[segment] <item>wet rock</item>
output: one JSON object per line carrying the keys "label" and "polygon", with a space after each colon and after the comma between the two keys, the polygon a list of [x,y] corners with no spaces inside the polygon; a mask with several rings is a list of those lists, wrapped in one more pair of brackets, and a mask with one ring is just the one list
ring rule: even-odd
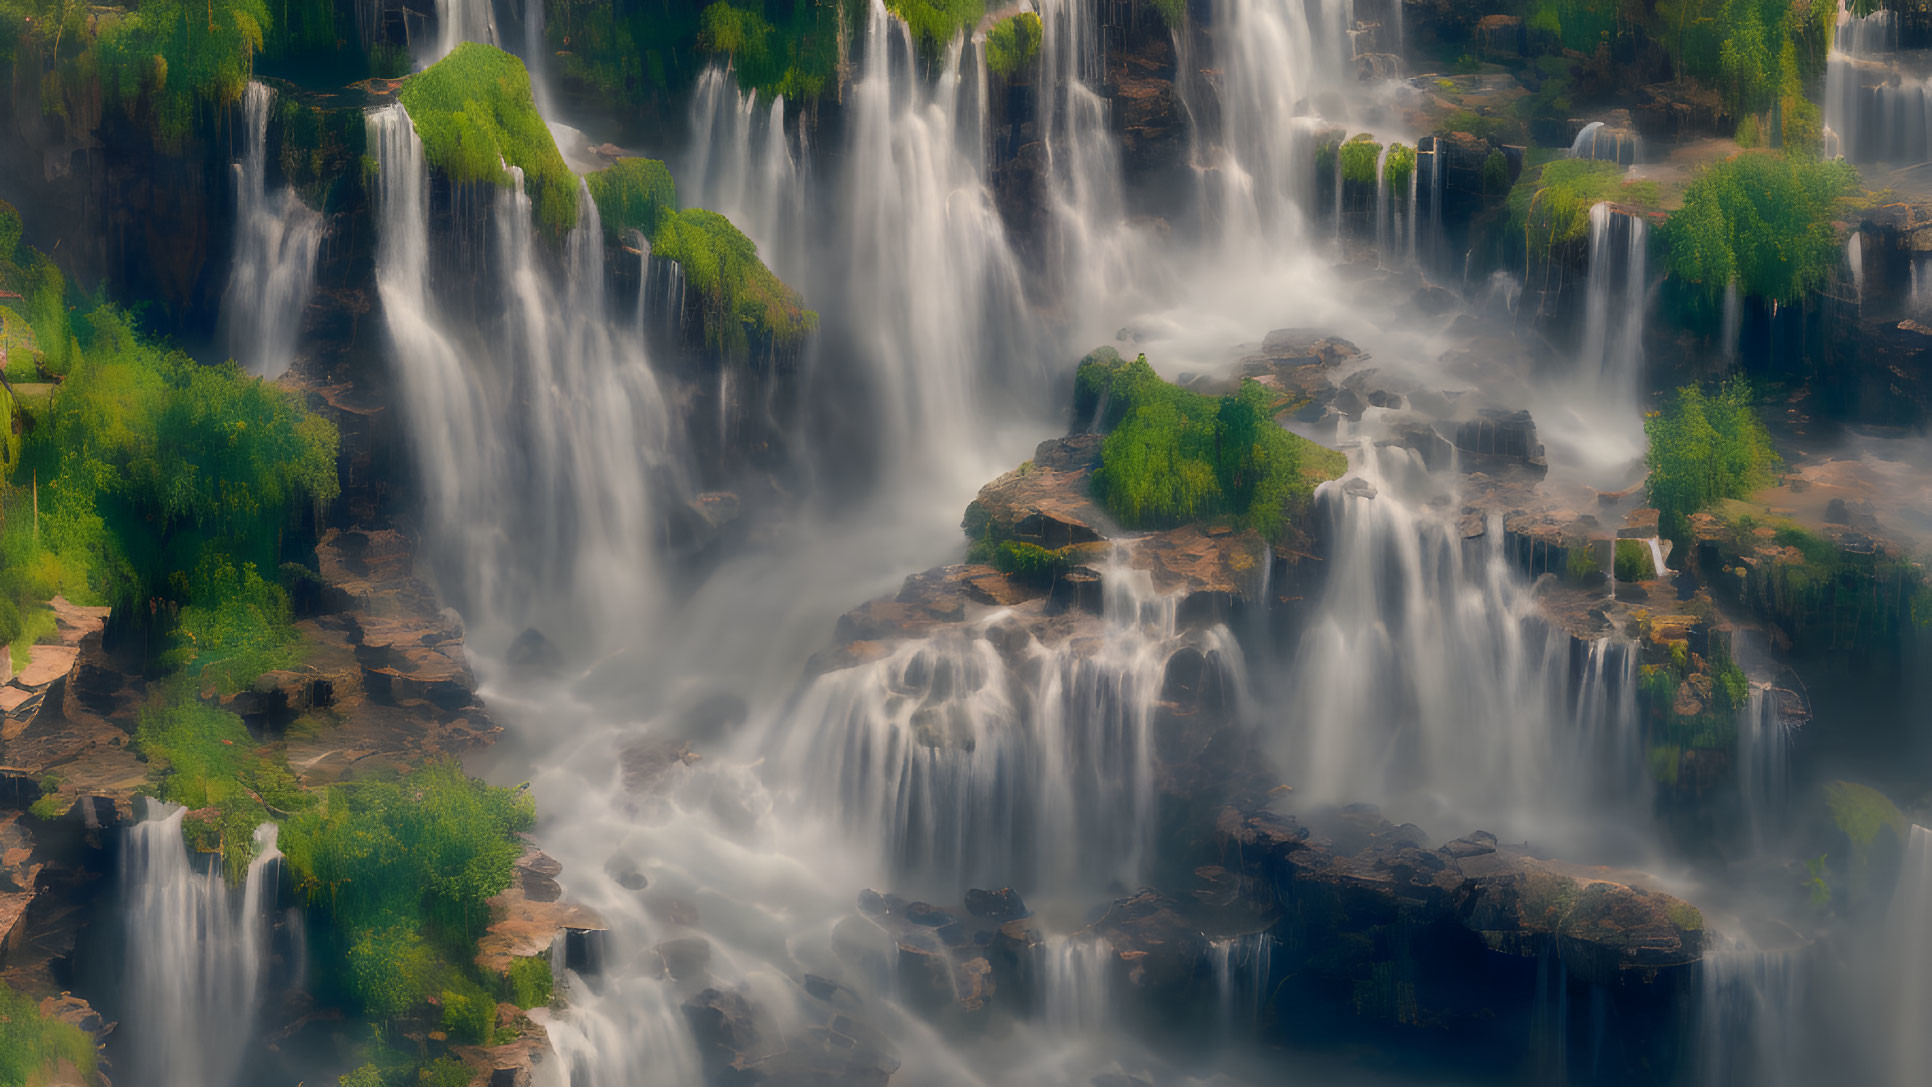
{"label": "wet rock", "polygon": [[661,942],[655,950],[660,960],[664,973],[673,979],[682,982],[702,979],[707,974],[712,955],[710,941],[700,937],[687,937]]}
{"label": "wet rock", "polygon": [[505,663],[513,679],[521,682],[556,679],[560,675],[564,664],[563,654],[541,631],[533,627],[526,627],[512,642],[505,655]]}
{"label": "wet rock", "polygon": [[1009,887],[994,891],[975,889],[967,891],[964,901],[968,913],[972,916],[1001,924],[1031,916],[1031,912],[1017,893]]}

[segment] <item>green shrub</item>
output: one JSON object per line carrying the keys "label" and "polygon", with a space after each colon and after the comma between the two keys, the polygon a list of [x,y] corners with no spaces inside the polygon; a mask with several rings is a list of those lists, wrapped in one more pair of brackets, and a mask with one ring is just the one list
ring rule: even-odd
{"label": "green shrub", "polygon": [[587,175],[585,179],[607,236],[619,240],[635,230],[648,239],[656,232],[663,216],[676,208],[676,186],[668,169],[661,161],[644,158],[625,158],[602,170]]}
{"label": "green shrub", "polygon": [[[698,18],[694,45],[702,54],[729,57],[738,84],[744,90],[796,99],[816,97],[834,83],[839,62],[840,8],[844,2],[848,27],[862,17],[859,7],[848,0],[799,0],[789,5],[789,13],[779,25],[772,24],[754,2],[744,6],[721,1],[705,6]],[[640,36],[659,46],[675,35],[676,16],[656,13],[648,26],[633,25],[633,42]]]}
{"label": "green shrub", "polygon": [[371,1062],[362,1066],[338,1078],[338,1087],[386,1087],[381,1071]]}
{"label": "green shrub", "polygon": [[229,880],[238,883],[255,855],[254,831],[263,823],[307,806],[308,799],[279,754],[258,745],[235,714],[204,703],[172,685],[142,709],[134,745],[150,766],[151,789],[164,800],[192,809],[216,809],[216,818],[183,825],[194,849],[221,853]]}
{"label": "green shrub", "polygon": [[1028,11],[1011,16],[996,23],[987,33],[985,47],[988,70],[1003,78],[1009,78],[1036,58],[1043,39],[1043,25],[1039,14]]}
{"label": "green shrub", "polygon": [[0,982],[0,1086],[20,1087],[47,1082],[59,1062],[70,1062],[82,1075],[91,1079],[97,1069],[97,1051],[92,1039],[77,1027],[42,1016],[35,1001]]}
{"label": "green shrub", "polygon": [[1383,164],[1383,176],[1390,190],[1397,192],[1401,192],[1406,190],[1415,171],[1416,163],[1416,154],[1413,148],[1398,143],[1390,145]]}
{"label": "green shrub", "polygon": [[292,626],[288,595],[280,586],[259,577],[252,563],[236,567],[217,550],[206,555],[188,582],[186,597],[191,603],[181,609],[169,638],[171,647],[162,657],[162,665],[224,695],[238,693],[264,672],[291,667],[299,660],[295,647],[300,638]]}
{"label": "green shrub", "polygon": [[1111,350],[1091,354],[1076,375],[1076,409],[1084,418],[1098,415],[1103,429],[1110,428],[1092,485],[1101,505],[1128,527],[1162,527],[1226,517],[1276,540],[1286,531],[1292,511],[1306,504],[1315,481],[1334,477],[1346,469],[1346,458],[1281,429],[1273,420],[1274,399],[1266,388],[1250,380],[1237,393],[1217,398],[1194,393],[1162,381],[1143,356],[1126,364]]}
{"label": "green shrub", "polygon": [[1527,255],[1545,255],[1554,247],[1573,245],[1588,239],[1590,209],[1601,202],[1613,202],[1637,208],[1655,207],[1660,197],[1654,182],[1628,182],[1618,163],[1560,157],[1524,171],[1508,195],[1508,228],[1512,239],[1521,237]]}
{"label": "green shrub", "polygon": [[1740,498],[1772,481],[1780,461],[1765,427],[1752,407],[1750,384],[1737,378],[1708,396],[1695,386],[1682,387],[1661,411],[1648,414],[1644,424],[1649,441],[1647,490],[1650,502],[1659,510],[1663,533],[1682,546],[1688,541],[1688,516],[1724,498]]}
{"label": "green shrub", "polygon": [[1164,23],[1171,28],[1178,28],[1186,22],[1187,0],[1148,0]]}
{"label": "green shrub", "polygon": [[905,23],[919,49],[929,56],[937,56],[948,44],[977,24],[985,13],[985,0],[885,0],[886,9]]}
{"label": "green shrub", "polygon": [[721,350],[741,353],[751,349],[793,348],[817,326],[817,314],[804,308],[798,294],[771,272],[758,257],[756,245],[720,214],[702,209],[689,209],[663,215],[651,241],[653,254],[680,263],[687,284],[699,298],[707,344]]}
{"label": "green shrub", "polygon": [[441,1024],[451,1041],[458,1044],[487,1045],[492,1041],[496,1020],[496,1001],[486,992],[472,983],[441,991]]}
{"label": "green shrub", "polygon": [[543,228],[558,237],[576,224],[579,179],[568,168],[534,102],[526,69],[517,58],[490,45],[472,42],[458,45],[448,56],[405,82],[399,99],[410,115],[429,163],[455,182],[507,185],[513,181],[502,165],[519,166]]}
{"label": "green shrub", "polygon": [[93,47],[101,82],[110,99],[134,113],[145,105],[155,134],[164,146],[177,146],[193,127],[199,102],[225,109],[241,99],[252,74],[254,54],[263,49],[265,31],[271,22],[268,5],[262,0],[145,0],[122,14],[109,9],[99,23]]}
{"label": "green shrub", "polygon": [[468,1087],[474,1077],[472,1070],[461,1062],[449,1057],[442,1057],[418,1070],[417,1079],[418,1087]]}
{"label": "green shrub", "polygon": [[1043,586],[1049,584],[1073,566],[1071,549],[1049,550],[1025,541],[1006,540],[1000,542],[994,550],[992,557],[993,563],[999,570],[1027,583]]}
{"label": "green shrub", "polygon": [[544,956],[513,957],[504,979],[504,998],[508,1002],[525,1009],[546,1006],[552,1001],[553,973],[551,962]]}
{"label": "green shrub", "polygon": [[1707,296],[1718,296],[1734,282],[1742,293],[1780,303],[1793,303],[1826,281],[1840,258],[1840,243],[1832,220],[1842,200],[1857,187],[1857,170],[1840,160],[1824,162],[1766,152],[1747,152],[1711,165],[1699,172],[1686,191],[1682,208],[1670,216],[1661,232],[1671,274],[1702,287]]}
{"label": "green shrub", "polygon": [[1381,155],[1382,145],[1363,133],[1343,143],[1339,149],[1342,177],[1345,183],[1375,185],[1377,178],[1378,161]]}
{"label": "green shrub", "polygon": [[1649,580],[1655,577],[1653,558],[1647,544],[1642,540],[1618,539],[1615,545],[1614,572],[1616,580],[1622,582],[1636,582]]}
{"label": "green shrub", "polygon": [[1565,571],[1565,577],[1572,582],[1588,581],[1601,573],[1601,567],[1597,557],[1595,547],[1586,542],[1567,548]]}

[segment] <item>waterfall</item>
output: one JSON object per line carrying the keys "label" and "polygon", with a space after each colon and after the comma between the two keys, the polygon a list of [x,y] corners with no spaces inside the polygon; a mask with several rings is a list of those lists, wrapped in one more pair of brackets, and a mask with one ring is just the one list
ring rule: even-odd
{"label": "waterfall", "polygon": [[305,205],[290,187],[281,189],[271,197],[267,191],[267,127],[276,92],[259,82],[249,81],[243,100],[243,154],[234,167],[237,198],[236,245],[232,270],[223,296],[221,318],[229,354],[252,373],[271,379],[280,376],[290,365],[313,282],[316,259],[324,231],[323,218]]}
{"label": "waterfall", "polygon": [[1217,999],[1217,1015],[1223,1037],[1234,1037],[1253,1029],[1265,1012],[1269,995],[1274,937],[1266,931],[1219,938],[1210,943],[1209,952]]}
{"label": "waterfall", "polygon": [[1892,898],[1886,931],[1886,960],[1892,974],[1883,1017],[1889,1049],[1883,1056],[1889,1075],[1889,1087],[1924,1083],[1927,1068],[1932,1068],[1932,1032],[1926,1029],[1932,1021],[1932,830],[1914,824],[1909,832],[1901,874]]}
{"label": "waterfall", "polygon": [[568,648],[631,635],[655,595],[653,494],[666,471],[669,424],[661,393],[631,320],[614,320],[605,301],[603,232],[594,203],[580,184],[577,223],[562,243],[563,290],[553,291],[519,170],[510,185],[495,189],[480,300],[461,297],[461,276],[436,274],[428,225],[429,186],[421,145],[402,107],[389,105],[369,114],[370,143],[379,165],[377,282],[426,501],[429,550],[476,639],[507,639],[534,625]]}
{"label": "waterfall", "polygon": [[1895,12],[1881,9],[1861,18],[1850,14],[1841,0],[1836,31],[1828,57],[1824,98],[1824,150],[1827,155],[1839,156],[1856,163],[1906,163],[1922,161],[1932,150],[1932,79],[1899,64],[1892,56],[1898,49],[1898,21]]}
{"label": "waterfall", "polygon": [[1853,300],[1862,304],[1865,273],[1863,256],[1862,233],[1854,230],[1847,242],[1847,261],[1853,292]]}
{"label": "waterfall", "polygon": [[457,45],[467,42],[479,42],[494,45],[499,44],[494,15],[494,0],[435,0],[438,34],[433,43],[433,52],[422,60],[425,66],[448,55]]}
{"label": "waterfall", "polygon": [[1331,483],[1318,490],[1319,515],[1329,524],[1326,583],[1279,700],[1295,708],[1280,733],[1297,800],[1314,805],[1360,801],[1382,802],[1396,822],[1440,817],[1457,834],[1474,827],[1569,847],[1598,841],[1606,810],[1625,812],[1631,826],[1640,825],[1645,791],[1634,696],[1635,654],[1616,641],[1581,642],[1547,622],[1523,579],[1506,560],[1500,524],[1493,519],[1479,540],[1465,541],[1456,521],[1423,501],[1433,488],[1414,453],[1362,441],[1358,474],[1375,488],[1372,498]]}
{"label": "waterfall", "polygon": [[1062,1033],[1092,1032],[1104,1028],[1108,1020],[1110,970],[1114,957],[1113,947],[1104,939],[1081,935],[1048,938],[1043,953],[1045,966],[1044,1017],[1049,1030]]}
{"label": "waterfall", "polygon": [[[1584,377],[1609,406],[1634,407],[1643,378],[1643,342],[1648,306],[1647,251],[1647,225],[1641,216],[1617,212],[1610,203],[1597,203],[1589,213],[1590,233],[1585,325],[1579,355]],[[1618,232],[1623,234],[1621,252],[1617,243]]]}
{"label": "waterfall", "polygon": [[182,833],[185,808],[173,808],[149,798],[146,818],[130,830],[121,868],[126,895],[126,1045],[143,1077],[135,1081],[143,1087],[222,1087],[237,1084],[249,1045],[268,961],[269,920],[277,875],[276,826],[268,822],[255,831],[256,856],[249,866],[239,902],[227,884],[219,862],[201,868],[190,859]]}
{"label": "waterfall", "polygon": [[[772,762],[799,770],[793,786],[803,804],[828,809],[856,841],[874,843],[899,884],[942,896],[980,885],[1069,892],[1137,882],[1154,827],[1151,722],[1170,654],[1182,644],[1176,621],[1177,598],[1157,594],[1147,573],[1116,563],[1102,571],[1106,593],[1101,637],[1070,637],[1055,645],[1032,644],[1014,661],[997,644],[1003,614],[908,642],[876,661],[823,676],[805,694]],[[1238,669],[1238,650],[1224,627],[1203,634],[1201,650],[1224,668]]]}
{"label": "waterfall", "polygon": [[1706,949],[1699,965],[1702,987],[1698,1041],[1698,1084],[1702,1087],[1792,1087],[1813,1081],[1803,1073],[1806,1016],[1802,1013],[1808,986],[1801,950],[1763,950],[1720,935],[1717,947]]}
{"label": "waterfall", "polygon": [[1621,130],[1608,130],[1603,121],[1594,121],[1585,125],[1573,140],[1569,153],[1571,157],[1617,163],[1628,166],[1641,160],[1641,143],[1637,135]]}
{"label": "waterfall", "polygon": [[806,219],[802,144],[796,157],[784,127],[785,102],[782,96],[772,97],[768,107],[760,111],[755,94],[741,91],[729,67],[712,65],[700,76],[690,111],[691,145],[682,163],[678,186],[686,204],[705,207],[726,216],[759,247],[760,255],[777,274],[793,283],[811,274],[804,232]]}
{"label": "waterfall", "polygon": [[1746,704],[1738,710],[1737,772],[1746,833],[1750,844],[1759,850],[1770,844],[1771,835],[1781,827],[1788,792],[1791,731],[1775,695],[1766,684],[1752,682]]}

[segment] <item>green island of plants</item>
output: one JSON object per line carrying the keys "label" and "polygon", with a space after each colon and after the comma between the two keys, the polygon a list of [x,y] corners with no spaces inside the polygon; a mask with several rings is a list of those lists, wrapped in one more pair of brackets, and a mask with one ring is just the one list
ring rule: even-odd
{"label": "green island of plants", "polygon": [[661,161],[644,158],[625,158],[602,170],[586,175],[585,180],[607,236],[616,241],[635,231],[648,239],[655,234],[663,217],[676,209],[676,186],[668,168]]}
{"label": "green island of plants", "polygon": [[1143,355],[1129,364],[1110,348],[1101,348],[1081,362],[1076,379],[1076,419],[1097,419],[1107,434],[1093,482],[1094,495],[1105,509],[1129,528],[1158,528],[1223,519],[1254,530],[1270,541],[1282,540],[1310,498],[1315,484],[1346,472],[1345,456],[1287,431],[1274,422],[1278,396],[1257,382],[1245,380],[1238,392],[1218,397],[1191,392],[1160,379]]}
{"label": "green island of plants", "polygon": [[1671,274],[1700,287],[1709,296],[1721,295],[1732,282],[1744,294],[1779,303],[1792,303],[1826,281],[1840,257],[1840,243],[1831,219],[1859,182],[1855,168],[1839,160],[1825,161],[1765,152],[1747,152],[1708,166],[1694,178],[1685,193],[1683,206],[1669,217],[1661,232]]}
{"label": "green island of plants", "polygon": [[707,345],[734,353],[793,348],[817,326],[817,314],[803,307],[799,294],[772,273],[758,257],[756,245],[720,214],[696,208],[664,214],[651,241],[653,254],[680,263],[688,285],[700,298]]}
{"label": "green island of plants", "polygon": [[1612,202],[1638,209],[1655,208],[1660,198],[1655,182],[1629,182],[1617,163],[1556,157],[1536,166],[1526,167],[1508,195],[1508,236],[1522,241],[1526,255],[1544,255],[1554,248],[1582,243],[1588,238],[1590,210],[1599,203]]}
{"label": "green island of plants", "polygon": [[1391,191],[1398,192],[1406,190],[1415,173],[1416,165],[1416,154],[1414,149],[1407,145],[1396,143],[1390,145],[1383,164],[1383,178]]}
{"label": "green island of plants", "polygon": [[448,56],[406,81],[399,96],[420,138],[428,162],[456,183],[512,184],[504,165],[521,168],[541,226],[553,236],[560,236],[576,224],[579,181],[567,166],[535,104],[527,72],[519,59],[493,46],[471,42],[458,45]]}
{"label": "green island of plants", "polygon": [[1033,60],[1037,55],[1043,39],[1043,25],[1039,14],[1030,11],[1020,13],[999,21],[987,32],[985,44],[986,61],[989,71],[1003,78],[1010,78]]}
{"label": "green island of plants", "polygon": [[1662,409],[1645,416],[1648,475],[1646,485],[1651,504],[1659,510],[1662,533],[1681,546],[1688,546],[1688,516],[1726,498],[1740,498],[1772,482],[1781,462],[1765,426],[1754,409],[1750,384],[1735,378],[1710,395],[1695,386],[1681,387]]}
{"label": "green island of plants", "polygon": [[99,1063],[94,1041],[74,1026],[43,1016],[33,1000],[0,982],[0,1087],[28,1087],[53,1081],[59,1065],[65,1062],[91,1081]]}

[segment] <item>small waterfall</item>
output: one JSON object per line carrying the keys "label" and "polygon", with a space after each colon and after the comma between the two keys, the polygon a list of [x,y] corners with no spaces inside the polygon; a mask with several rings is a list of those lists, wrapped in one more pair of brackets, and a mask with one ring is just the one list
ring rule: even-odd
{"label": "small waterfall", "polygon": [[1501,524],[1493,519],[1480,540],[1465,541],[1457,523],[1422,500],[1434,488],[1415,453],[1362,441],[1359,474],[1376,488],[1374,497],[1358,496],[1331,482],[1318,490],[1319,515],[1330,523],[1326,586],[1293,661],[1284,704],[1296,707],[1281,728],[1298,800],[1310,804],[1378,801],[1396,821],[1442,818],[1459,830],[1474,826],[1555,845],[1599,841],[1607,810],[1626,813],[1629,827],[1639,826],[1646,795],[1634,695],[1635,655],[1618,641],[1581,642],[1546,621],[1528,586],[1506,558]]}
{"label": "small waterfall", "polygon": [[1932,830],[1914,824],[1909,832],[1901,874],[1892,899],[1886,934],[1886,960],[1892,971],[1888,1006],[1882,1014],[1889,1052],[1884,1055],[1890,1087],[1924,1083],[1927,1068],[1932,1068],[1932,1032],[1926,1028],[1932,1021]]}
{"label": "small waterfall", "polygon": [[791,282],[804,282],[811,272],[804,232],[806,220],[802,145],[796,156],[784,127],[785,100],[775,96],[766,109],[759,110],[755,94],[740,91],[730,68],[713,64],[700,76],[690,111],[691,145],[682,165],[679,188],[684,203],[714,210],[728,218],[758,246],[760,255],[777,274]]}
{"label": "small waterfall", "polygon": [[1738,710],[1737,774],[1746,835],[1751,846],[1762,849],[1781,826],[1788,794],[1791,730],[1775,694],[1767,684],[1752,682],[1746,704]]}
{"label": "small waterfall", "polygon": [[1668,578],[1669,574],[1662,538],[1652,536],[1646,540],[1648,550],[1652,560],[1654,575],[1660,579]]}
{"label": "small waterfall", "polygon": [[1595,204],[1590,210],[1590,260],[1586,292],[1586,316],[1579,356],[1586,382],[1592,382],[1608,404],[1634,406],[1643,376],[1643,340],[1648,307],[1647,224],[1641,216],[1618,213],[1608,202]]}
{"label": "small waterfall", "polygon": [[467,42],[479,42],[494,45],[499,44],[495,21],[493,0],[435,0],[438,34],[433,43],[433,52],[422,60],[425,67],[449,54],[457,45]]}
{"label": "small waterfall", "polygon": [[1827,155],[1839,156],[1856,163],[1907,163],[1923,161],[1932,150],[1932,81],[1919,72],[1902,67],[1892,58],[1898,48],[1898,21],[1895,12],[1881,9],[1861,18],[1850,14],[1841,0],[1836,31],[1828,57],[1824,98],[1824,150]]}
{"label": "small waterfall", "polygon": [[239,1081],[267,967],[270,918],[277,874],[276,826],[268,822],[255,832],[256,857],[249,866],[239,902],[227,884],[219,862],[201,867],[191,860],[181,831],[186,808],[173,808],[149,798],[146,818],[130,830],[123,859],[122,881],[127,893],[126,1048],[138,1057],[129,1066],[141,1070],[140,1087],[229,1087]]}
{"label": "small waterfall", "polygon": [[1847,262],[1855,301],[1862,303],[1865,272],[1862,241],[1862,233],[1854,230],[1847,242]]}
{"label": "small waterfall", "polygon": [[1044,1017],[1049,1030],[1067,1034],[1098,1031],[1108,1025],[1110,972],[1114,956],[1113,947],[1104,939],[1082,935],[1049,937],[1044,948]]}
{"label": "small waterfall", "polygon": [[236,248],[230,277],[223,296],[221,319],[229,354],[252,373],[271,379],[280,376],[290,364],[313,283],[316,260],[324,230],[323,218],[304,204],[291,188],[282,188],[271,197],[267,191],[267,127],[276,92],[259,82],[249,81],[242,104],[243,154],[234,167],[237,198]]}
{"label": "small waterfall", "polygon": [[1641,141],[1636,135],[1625,130],[1608,129],[1603,121],[1594,121],[1585,125],[1573,140],[1569,153],[1572,158],[1577,158],[1618,163],[1626,166],[1636,164],[1642,157]]}
{"label": "small waterfall", "polygon": [[1808,987],[1801,950],[1762,950],[1732,938],[1704,951],[1699,967],[1702,983],[1696,1082],[1702,1087],[1790,1087],[1813,1082],[1802,1071],[1806,1018],[1802,1011]]}
{"label": "small waterfall", "polygon": [[670,425],[652,369],[629,320],[612,320],[605,301],[603,236],[595,205],[580,185],[577,222],[563,243],[564,289],[552,289],[519,170],[510,186],[495,189],[481,299],[445,298],[430,285],[461,279],[435,275],[428,223],[429,185],[420,142],[403,108],[389,105],[369,114],[370,146],[379,164],[377,282],[426,498],[431,552],[450,573],[443,589],[459,603],[474,636],[506,640],[528,625],[575,644],[632,636],[655,594],[653,494],[665,467]]}
{"label": "small waterfall", "polygon": [[[1176,626],[1176,599],[1156,594],[1148,574],[1116,565],[1103,572],[1107,591],[1099,637],[1080,634],[1055,645],[1030,644],[1019,659],[1010,660],[993,640],[1001,615],[903,643],[877,661],[825,675],[813,684],[794,713],[772,764],[796,768],[793,790],[805,805],[830,809],[858,841],[879,844],[885,865],[903,885],[934,895],[956,894],[967,887],[1010,885],[1027,890],[1085,891],[1116,881],[1135,886],[1154,827],[1151,720],[1170,654],[1182,644]],[[1224,668],[1238,669],[1238,650],[1224,627],[1205,634],[1201,649]]]}
{"label": "small waterfall", "polygon": [[1254,1029],[1265,1012],[1269,994],[1274,937],[1266,931],[1220,938],[1210,943],[1210,958],[1217,997],[1218,1020],[1223,1037],[1234,1037]]}
{"label": "small waterfall", "polygon": [[1742,317],[1741,293],[1735,280],[1726,284],[1721,317],[1721,356],[1728,361],[1735,359],[1740,348]]}
{"label": "small waterfall", "polygon": [[1394,143],[1383,144],[1376,161],[1376,196],[1375,221],[1377,256],[1386,265],[1391,263],[1390,239],[1394,229],[1387,171],[1387,162]]}

